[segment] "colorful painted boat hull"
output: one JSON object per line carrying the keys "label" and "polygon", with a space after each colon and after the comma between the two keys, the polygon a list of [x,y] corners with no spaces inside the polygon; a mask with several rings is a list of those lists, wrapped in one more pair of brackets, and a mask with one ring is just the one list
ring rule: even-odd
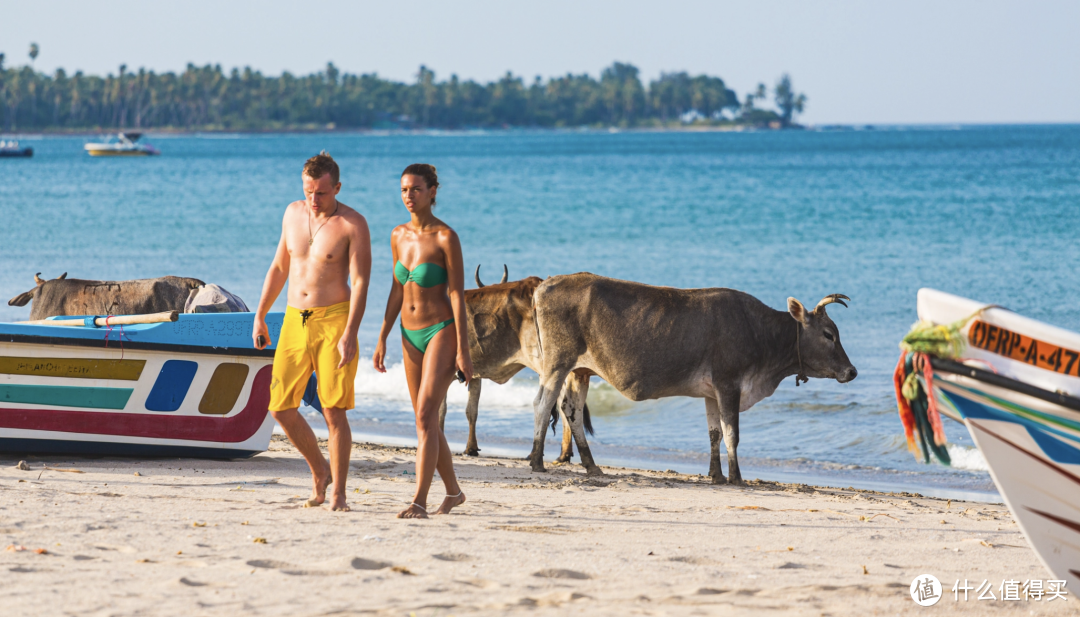
{"label": "colorful painted boat hull", "polygon": [[[274,422],[268,411],[273,349],[255,350],[250,340],[253,313],[181,315],[177,322],[120,327],[100,328],[0,324],[0,452],[15,452],[232,458],[250,456],[267,449]],[[280,330],[282,313],[267,316],[272,341]]]}
{"label": "colorful painted boat hull", "polygon": [[[1059,354],[1066,362],[1049,364],[1045,358],[1057,349],[1080,349],[1080,335],[1032,320],[1001,309],[991,309],[967,325],[963,332],[970,342],[965,357],[971,367],[983,367],[999,379],[990,384],[991,377],[935,371],[934,386],[942,413],[964,423],[987,463],[992,477],[1025,537],[1047,569],[1071,588],[1080,586],[1080,414],[1075,396],[1080,379],[1066,368],[1068,354]],[[945,325],[969,315],[985,305],[925,288],[919,292],[919,318]],[[989,326],[1008,334],[1008,343],[1026,346],[1023,351],[985,342],[983,338]],[[1024,362],[1033,340],[1043,351]],[[1062,404],[1052,402],[1056,395]]]}

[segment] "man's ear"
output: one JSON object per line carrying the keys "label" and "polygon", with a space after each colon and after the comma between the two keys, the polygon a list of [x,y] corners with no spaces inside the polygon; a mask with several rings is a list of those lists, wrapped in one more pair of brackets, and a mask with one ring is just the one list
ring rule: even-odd
{"label": "man's ear", "polygon": [[807,312],[804,306],[796,299],[790,296],[787,300],[789,314],[799,323],[806,326]]}

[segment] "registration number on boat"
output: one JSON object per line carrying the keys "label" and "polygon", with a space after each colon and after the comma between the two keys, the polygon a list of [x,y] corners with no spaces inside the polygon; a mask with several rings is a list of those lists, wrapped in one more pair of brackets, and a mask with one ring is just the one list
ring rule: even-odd
{"label": "registration number on boat", "polygon": [[976,320],[969,329],[968,340],[971,346],[1015,360],[1027,363],[1043,369],[1074,376],[1080,376],[1080,352],[1074,351],[1016,333],[1001,327]]}

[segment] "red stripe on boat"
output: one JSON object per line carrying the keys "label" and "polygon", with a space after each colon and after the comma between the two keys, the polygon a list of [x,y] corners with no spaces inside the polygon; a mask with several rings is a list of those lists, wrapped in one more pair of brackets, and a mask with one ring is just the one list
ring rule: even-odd
{"label": "red stripe on boat", "polygon": [[247,405],[236,415],[231,417],[183,416],[155,412],[143,413],[111,413],[42,409],[0,409],[0,428],[5,428],[164,439],[177,439],[229,443],[243,442],[253,436],[262,424],[268,412],[272,366],[265,366],[255,376]]}

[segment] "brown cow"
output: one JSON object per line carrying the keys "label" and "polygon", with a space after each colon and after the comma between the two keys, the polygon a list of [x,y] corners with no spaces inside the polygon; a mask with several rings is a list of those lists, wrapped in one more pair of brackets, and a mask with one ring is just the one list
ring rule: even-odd
{"label": "brown cow", "polygon": [[36,287],[9,300],[9,306],[24,306],[33,300],[29,319],[34,320],[63,315],[106,315],[147,314],[168,311],[183,311],[190,292],[205,284],[199,279],[170,276],[153,279],[143,279],[124,281],[105,281],[66,279],[67,272],[56,279],[42,280],[37,272],[35,276]]}
{"label": "brown cow", "polygon": [[[540,352],[533,308],[533,293],[542,280],[536,276],[508,283],[506,267],[500,284],[486,286],[479,280],[479,265],[474,275],[478,289],[465,291],[466,307],[469,323],[470,352],[475,376],[504,384],[525,367],[533,369],[540,366]],[[465,454],[476,457],[479,452],[476,435],[476,425],[481,387],[481,379],[473,379],[469,385],[469,398],[466,409],[469,426],[469,436]],[[571,423],[564,421],[562,452],[556,462],[568,462],[573,455]],[[587,405],[582,413],[584,428],[589,434],[593,433]],[[444,422],[446,411],[445,399],[440,411],[440,424]],[[552,431],[558,416],[552,413]]]}

